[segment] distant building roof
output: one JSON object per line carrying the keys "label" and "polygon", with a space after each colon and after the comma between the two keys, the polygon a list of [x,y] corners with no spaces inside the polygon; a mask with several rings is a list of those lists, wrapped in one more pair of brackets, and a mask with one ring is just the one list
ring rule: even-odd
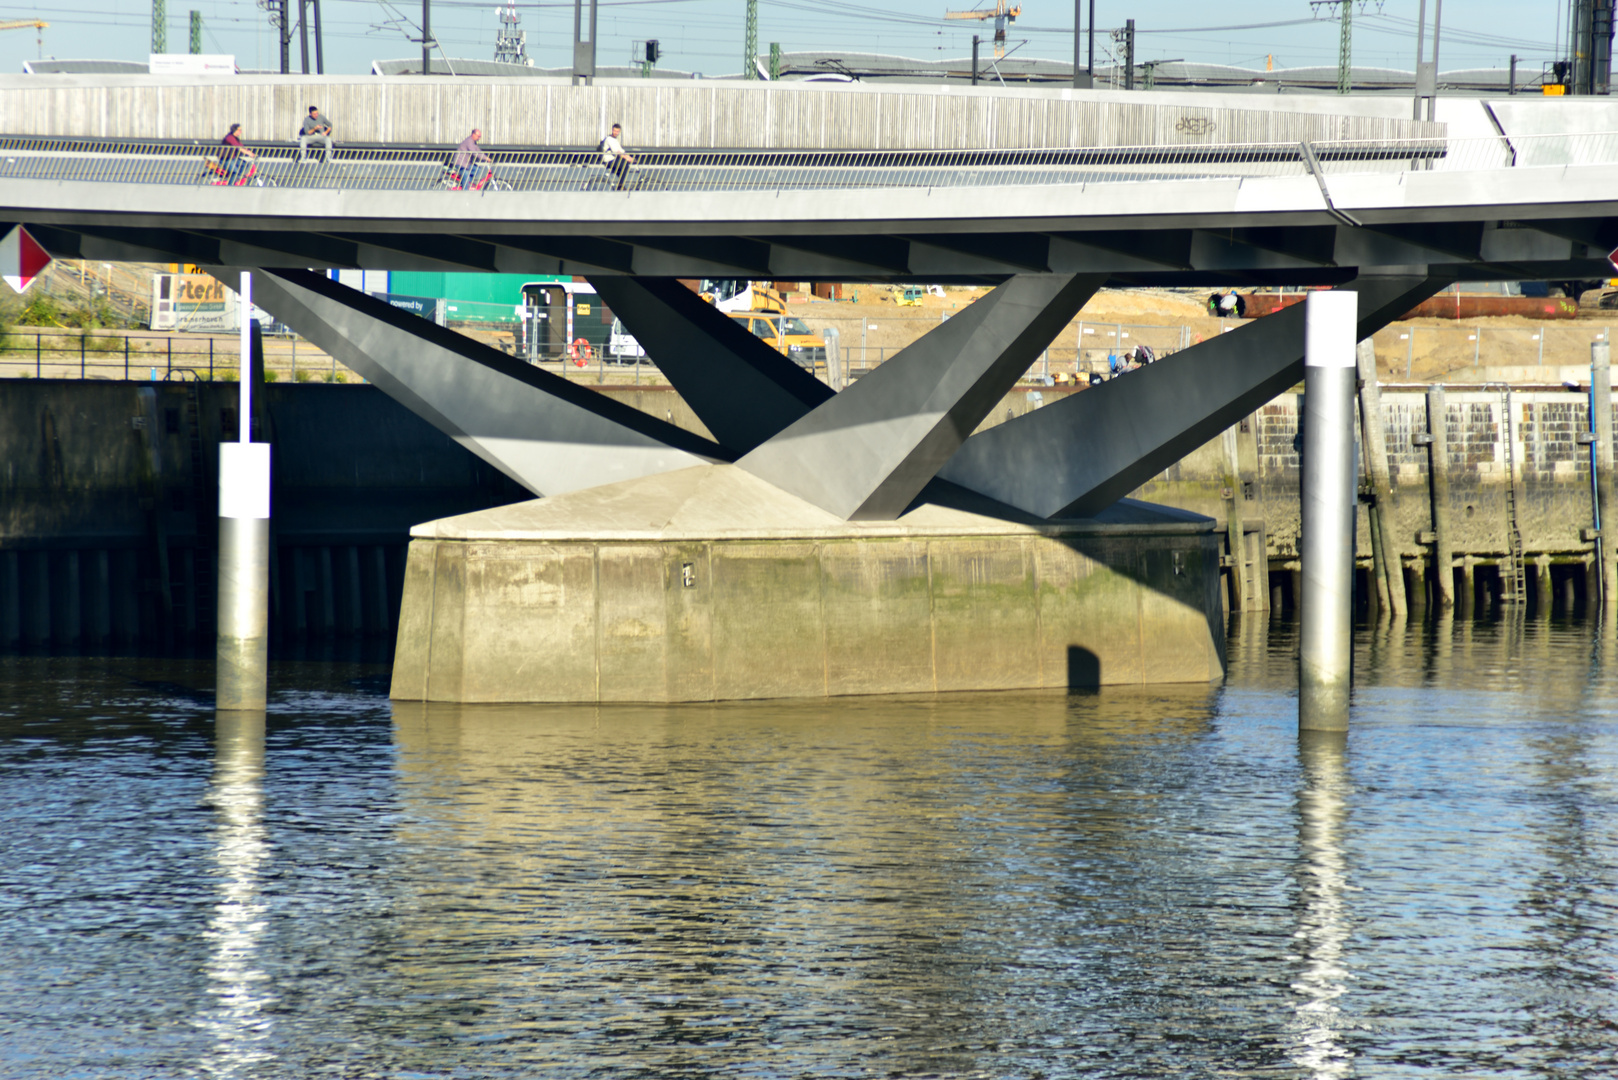
{"label": "distant building roof", "polygon": [[[884,84],[925,84],[970,82],[972,74],[971,57],[924,59],[894,55],[846,52],[802,51],[780,54],[780,81],[844,80]],[[1140,62],[1136,64],[1135,86],[1167,90],[1194,88],[1276,93],[1281,91],[1332,92],[1338,87],[1336,66],[1308,66],[1267,71],[1229,65],[1177,61],[1161,63]],[[983,84],[1071,86],[1074,65],[1066,60],[979,55],[978,80]],[[434,59],[434,74],[483,77],[494,76],[568,78],[571,68],[543,68],[467,58]],[[1439,75],[1440,90],[1486,92],[1506,91],[1510,82],[1509,68],[1455,70]],[[1351,70],[1356,92],[1413,90],[1413,72],[1390,68],[1358,67]],[[413,75],[421,73],[420,58],[373,61],[373,75]],[[666,80],[703,79],[741,80],[739,71],[711,75],[668,68],[653,68],[649,77]],[[1123,86],[1123,68],[1109,65],[1096,68],[1096,86]],[[596,69],[601,78],[637,78],[643,74],[640,66],[609,66]],[[1539,85],[1540,73],[1520,67],[1515,85],[1526,88]],[[759,57],[761,66],[767,66],[768,56]]]}
{"label": "distant building roof", "polygon": [[148,74],[148,63],[144,61],[98,60],[60,60],[51,59],[24,61],[23,72],[28,74]]}
{"label": "distant building roof", "polygon": [[[149,63],[145,61],[103,60],[91,59],[81,60],[53,59],[23,61],[23,74],[149,74]],[[238,74],[278,74],[267,70],[238,69]]]}
{"label": "distant building roof", "polygon": [[[893,55],[847,52],[805,51],[780,54],[780,81],[846,80],[882,84],[925,84],[970,82],[972,74],[971,57],[922,59]],[[1177,61],[1136,64],[1136,88],[1174,89],[1218,89],[1253,92],[1334,92],[1338,84],[1335,66],[1294,67],[1267,71],[1229,65]],[[978,76],[980,84],[1071,86],[1073,67],[1070,61],[1010,56],[996,61],[991,56],[979,55]],[[433,59],[435,76],[568,78],[570,68],[546,68],[471,58]],[[147,74],[148,64],[139,60],[25,60],[22,71],[31,74]],[[1512,82],[1509,68],[1475,68],[1442,72],[1438,78],[1441,92],[1505,93]],[[1396,69],[1359,66],[1351,70],[1352,85],[1357,92],[1408,91],[1414,88],[1413,72]],[[421,74],[421,58],[373,60],[371,74],[392,76]],[[660,80],[741,79],[739,71],[710,75],[678,69],[653,67],[649,77]],[[1123,69],[1109,64],[1095,70],[1096,87],[1123,86]],[[602,78],[631,79],[643,76],[640,66],[602,66],[596,72]],[[1517,70],[1515,87],[1532,90],[1541,84],[1542,73],[1523,66]],[[242,70],[241,74],[271,74],[275,72]]]}
{"label": "distant building roof", "polygon": [[[433,57],[434,76],[453,74],[457,76],[480,77],[532,77],[567,78],[571,76],[571,68],[546,68],[479,59]],[[374,76],[421,75],[422,64],[419,56],[410,59],[373,60],[371,72]],[[641,76],[641,68],[637,66],[598,66],[597,75],[602,78],[636,78]],[[699,73],[654,67],[651,77],[659,79],[691,79],[704,77]],[[739,74],[724,77],[739,78]]]}

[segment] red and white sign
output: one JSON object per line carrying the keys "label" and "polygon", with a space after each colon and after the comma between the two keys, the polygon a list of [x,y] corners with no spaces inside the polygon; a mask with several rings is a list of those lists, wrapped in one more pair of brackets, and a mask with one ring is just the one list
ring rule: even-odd
{"label": "red and white sign", "polygon": [[1618,249],[1615,249],[1607,254],[1608,263],[1613,267],[1615,271],[1618,271]]}
{"label": "red and white sign", "polygon": [[0,242],[0,276],[18,293],[24,292],[52,261],[52,256],[20,225],[13,228]]}

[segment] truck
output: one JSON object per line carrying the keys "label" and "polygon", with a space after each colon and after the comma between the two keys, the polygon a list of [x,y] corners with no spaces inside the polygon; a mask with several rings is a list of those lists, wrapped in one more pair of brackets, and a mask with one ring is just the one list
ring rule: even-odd
{"label": "truck", "polygon": [[825,374],[828,348],[823,338],[815,333],[799,318],[791,314],[784,294],[762,283],[721,279],[702,279],[697,292],[765,342],[813,374]]}
{"label": "truck", "polygon": [[[563,359],[587,363],[599,358],[610,363],[652,362],[650,356],[586,282],[545,280],[525,283],[522,287],[522,302],[517,308],[524,324],[519,334],[518,350],[530,361]],[[825,374],[827,357],[825,341],[789,312],[784,295],[776,289],[745,281],[707,280],[685,284],[756,336],[813,374]]]}

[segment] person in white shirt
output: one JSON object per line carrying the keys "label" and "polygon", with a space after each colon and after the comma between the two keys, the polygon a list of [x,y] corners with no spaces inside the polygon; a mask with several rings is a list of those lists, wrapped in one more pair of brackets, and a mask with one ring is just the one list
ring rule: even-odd
{"label": "person in white shirt", "polygon": [[601,154],[601,161],[611,175],[617,178],[617,189],[622,189],[627,178],[629,167],[635,160],[634,156],[628,153],[624,148],[621,141],[622,129],[620,124],[614,123],[611,127],[609,134],[604,138],[598,148]]}

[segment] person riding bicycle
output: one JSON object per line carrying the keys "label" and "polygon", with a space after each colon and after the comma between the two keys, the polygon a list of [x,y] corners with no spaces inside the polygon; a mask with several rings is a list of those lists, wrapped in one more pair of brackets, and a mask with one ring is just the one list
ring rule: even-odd
{"label": "person riding bicycle", "polygon": [[636,159],[624,149],[621,141],[622,129],[620,124],[614,123],[611,127],[609,134],[602,140],[598,147],[603,165],[611,176],[617,179],[617,189],[621,190],[627,178],[629,167]]}
{"label": "person riding bicycle", "polygon": [[221,141],[222,148],[218,156],[219,163],[227,181],[232,184],[237,183],[247,171],[250,161],[255,155],[244,147],[241,140],[242,124],[232,122],[226,136]]}
{"label": "person riding bicycle", "polygon": [[481,130],[473,129],[469,136],[459,144],[451,161],[458,175],[460,187],[464,190],[470,190],[477,171],[475,159],[487,163],[492,171],[493,160],[477,146],[481,136]]}

